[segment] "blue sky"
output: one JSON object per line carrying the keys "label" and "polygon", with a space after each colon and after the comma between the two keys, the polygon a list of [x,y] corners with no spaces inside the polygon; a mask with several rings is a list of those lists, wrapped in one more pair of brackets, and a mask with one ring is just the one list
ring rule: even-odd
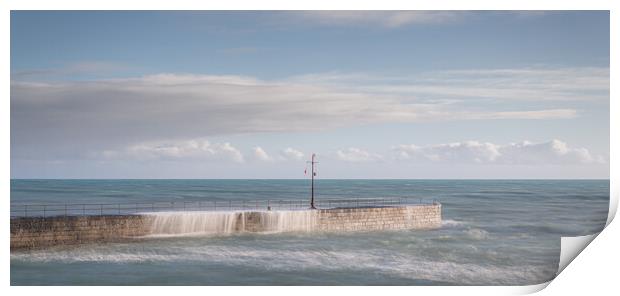
{"label": "blue sky", "polygon": [[315,12],[60,12],[12,11],[11,16],[11,177],[23,178],[303,178],[304,161],[315,151],[321,161],[321,177],[329,178],[609,178],[609,12],[453,12],[449,11]]}

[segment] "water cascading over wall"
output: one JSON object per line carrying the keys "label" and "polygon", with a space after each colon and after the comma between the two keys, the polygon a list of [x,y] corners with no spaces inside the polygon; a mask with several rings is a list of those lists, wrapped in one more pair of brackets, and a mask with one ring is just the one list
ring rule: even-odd
{"label": "water cascading over wall", "polygon": [[403,229],[421,229],[438,228],[441,224],[441,204],[392,207],[339,208],[335,209],[284,211],[241,211],[219,212],[166,212],[144,213],[144,217],[149,217],[150,235],[222,235],[245,232],[269,232],[273,233],[284,232],[333,231],[357,231]]}
{"label": "water cascading over wall", "polygon": [[310,231],[315,230],[318,224],[318,215],[317,211],[305,210],[300,211],[259,211],[185,212],[167,212],[145,213],[143,215],[149,218],[151,227],[150,232],[151,235],[208,235],[229,234],[243,232],[279,232]]}

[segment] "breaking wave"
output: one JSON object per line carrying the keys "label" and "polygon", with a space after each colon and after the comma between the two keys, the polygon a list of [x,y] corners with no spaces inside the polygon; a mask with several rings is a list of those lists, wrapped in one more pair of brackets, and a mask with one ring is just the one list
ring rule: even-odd
{"label": "breaking wave", "polygon": [[152,262],[195,264],[220,264],[239,267],[264,269],[268,271],[291,272],[311,269],[329,271],[356,272],[379,274],[414,280],[424,280],[464,284],[532,284],[545,281],[553,276],[553,269],[546,265],[495,266],[470,262],[451,262],[435,258],[426,258],[422,256],[403,253],[393,253],[379,249],[360,250],[316,249],[291,250],[260,248],[243,245],[214,246],[210,245],[177,245],[161,248],[137,248],[130,245],[120,245],[104,247],[56,251],[43,251],[11,255],[11,259],[33,262],[52,262],[75,263],[86,262],[119,264]]}
{"label": "breaking wave", "polygon": [[465,223],[461,221],[458,221],[446,219],[447,220],[442,220],[442,227],[457,227],[465,225]]}

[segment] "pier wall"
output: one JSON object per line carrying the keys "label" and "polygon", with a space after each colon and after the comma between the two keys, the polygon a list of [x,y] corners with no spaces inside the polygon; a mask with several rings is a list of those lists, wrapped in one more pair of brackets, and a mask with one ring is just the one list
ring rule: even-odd
{"label": "pier wall", "polygon": [[395,207],[390,207],[376,208],[378,207],[319,210],[318,229],[325,231],[362,231],[385,230],[416,229],[429,229],[441,227],[442,218],[441,213],[441,204]]}
{"label": "pier wall", "polygon": [[150,213],[138,215],[79,216],[36,218],[11,218],[11,249],[24,249],[71,245],[87,243],[114,242],[138,239],[150,235],[182,235],[189,234],[222,235],[245,232],[326,231],[330,232],[353,231],[366,231],[440,228],[442,219],[441,203],[387,207],[342,208],[298,211],[257,211],[235,212],[182,212]]}
{"label": "pier wall", "polygon": [[10,231],[11,233],[10,244],[11,249],[23,249],[70,245],[95,242],[112,242],[125,240],[146,235],[149,230],[148,221],[141,216],[137,215],[111,215],[109,216],[72,216],[42,217],[12,218],[10,224]]}

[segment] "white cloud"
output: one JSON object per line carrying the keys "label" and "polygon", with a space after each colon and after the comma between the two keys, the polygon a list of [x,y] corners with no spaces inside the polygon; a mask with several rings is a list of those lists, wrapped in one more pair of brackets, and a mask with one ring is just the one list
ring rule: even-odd
{"label": "white cloud", "polygon": [[526,141],[519,143],[515,143],[502,147],[502,161],[509,164],[530,163],[579,164],[604,163],[605,159],[601,156],[592,155],[586,148],[571,148],[564,142],[555,139],[551,141],[543,143],[533,143]]}
{"label": "white cloud", "polygon": [[133,78],[64,82],[33,82],[11,81],[11,143],[16,157],[38,157],[29,153],[37,143],[46,143],[48,153],[65,154],[71,149],[66,143],[79,142],[81,147],[96,150],[106,147],[123,147],[136,142],[148,142],[157,139],[188,139],[244,133],[317,131],[380,123],[398,123],[465,120],[510,120],[570,119],[581,115],[581,108],[606,108],[609,101],[609,68],[565,68],[553,69],[460,70],[423,73],[412,76],[380,76],[365,74],[344,74],[334,73],[307,75],[276,80],[262,80],[255,77],[224,75],[196,75],[162,74]]}
{"label": "white cloud", "polygon": [[[587,69],[559,70],[494,70],[433,72],[412,77],[380,77],[368,75],[337,75],[333,73],[309,75],[276,81],[266,81],[252,77],[232,76],[160,74],[136,78],[51,83],[11,82],[11,110],[21,116],[11,118],[17,128],[55,127],[53,131],[66,131],[81,134],[89,132],[99,133],[104,129],[116,129],[120,132],[143,135],[156,130],[162,138],[185,136],[195,137],[207,134],[222,133],[289,131],[313,130],[379,122],[408,122],[425,120],[525,119],[570,118],[577,116],[577,110],[561,103],[559,107],[535,107],[506,109],[506,104],[488,104],[489,100],[500,102],[507,100],[520,100],[545,101],[609,99],[609,83],[608,69]],[[34,122],[26,118],[38,118]]]}
{"label": "white cloud", "polygon": [[383,159],[381,155],[373,153],[361,149],[359,148],[351,147],[346,149],[337,151],[336,154],[337,159],[348,162],[370,162],[379,161]]}
{"label": "white cloud", "polygon": [[577,111],[573,109],[549,109],[547,110],[521,111],[509,111],[503,112],[503,111],[491,113],[483,114],[470,113],[466,112],[462,113],[462,118],[465,119],[471,116],[472,119],[529,119],[533,120],[538,119],[568,119],[577,117]]}
{"label": "white cloud", "polygon": [[262,161],[273,161],[273,158],[267,154],[267,152],[262,148],[258,146],[256,147],[254,147],[253,152],[254,152],[254,156],[257,160]]}
{"label": "white cloud", "polygon": [[512,143],[505,145],[501,145],[485,142],[471,141],[426,146],[406,145],[402,145],[392,148],[396,154],[397,159],[424,162],[465,163],[489,163],[514,165],[527,164],[582,164],[605,163],[603,156],[594,156],[586,148],[571,148],[564,142],[555,139],[550,141],[541,143],[533,143],[526,141],[519,143]]}
{"label": "white cloud", "polygon": [[445,11],[333,11],[322,10],[324,11],[311,11],[295,12],[291,13],[298,20],[305,20],[314,24],[322,25],[343,26],[358,26],[356,25],[390,28],[395,28],[413,24],[435,24],[455,21],[461,19],[469,13],[465,12]]}
{"label": "white cloud", "polygon": [[266,162],[295,160],[303,160],[304,153],[300,151],[290,147],[281,150],[279,155],[273,156],[260,146],[256,146],[251,149],[251,153],[247,158],[238,148],[227,142],[221,143],[212,143],[205,139],[200,138],[198,139],[159,141],[154,141],[138,143],[130,145],[122,149],[114,150],[107,150],[89,153],[88,156],[94,158],[101,158],[107,160],[131,159],[140,160],[191,160],[196,159],[218,161],[230,161],[240,163],[244,163],[247,159],[257,161]]}
{"label": "white cloud", "polygon": [[296,81],[305,81],[320,85],[328,85],[342,89],[347,86],[354,87],[357,91],[369,93],[398,95],[407,94],[420,99],[430,99],[457,102],[467,98],[471,103],[471,99],[481,99],[501,102],[509,100],[518,101],[576,101],[609,100],[609,68],[597,67],[562,68],[540,68],[474,69],[434,71],[415,75],[385,76],[379,76],[360,73],[332,73],[304,75],[292,78]]}
{"label": "white cloud", "polygon": [[131,67],[124,64],[105,61],[80,61],[82,62],[71,63],[59,68],[44,68],[12,72],[10,77],[19,79],[24,78],[49,78],[69,75],[80,74],[94,75],[98,76],[105,75],[109,75],[121,71],[125,71],[131,69]]}
{"label": "white cloud", "polygon": [[124,158],[130,158],[144,160],[160,160],[189,159],[220,160],[231,161],[239,163],[245,162],[242,154],[238,149],[227,142],[223,143],[212,143],[203,139],[194,139],[192,140],[153,142],[149,142],[132,145],[120,151],[108,150],[101,153],[101,156],[109,159]]}
{"label": "white cloud", "polygon": [[[359,27],[393,29],[413,25],[434,25],[458,23],[469,18],[476,16],[476,12],[468,11],[444,11],[404,10],[316,10],[312,11],[288,11],[277,14],[284,17],[277,18],[281,22],[275,21],[276,24],[285,25],[288,27],[298,25],[327,26],[334,27]],[[516,19],[530,18],[543,15],[547,12],[519,11],[499,11],[491,13],[506,17],[512,16]]]}
{"label": "white cloud", "polygon": [[56,83],[39,83],[13,82],[11,92],[12,120],[12,132],[18,135],[33,137],[38,132],[40,137],[59,138],[81,135],[106,134],[113,138],[122,136],[131,139],[149,140],[153,138],[196,137],[217,134],[319,130],[356,124],[386,121],[414,121],[434,106],[411,103],[404,105],[390,96],[375,96],[349,90],[343,91],[328,87],[282,81],[264,81],[249,77],[163,74],[139,78]]}
{"label": "white cloud", "polygon": [[289,147],[280,152],[284,160],[303,160],[304,156],[304,153],[300,151],[290,147]]}
{"label": "white cloud", "polygon": [[[423,146],[418,146],[414,144],[400,145],[392,148],[396,161],[409,161],[423,163],[459,163],[482,164],[524,165],[555,164],[601,164],[607,162],[603,156],[593,155],[587,148],[577,148],[569,147],[567,143],[555,139],[547,142],[535,143],[527,141],[503,145],[487,142],[469,141]],[[239,163],[245,162],[245,158],[240,150],[227,142],[221,143],[212,143],[204,139],[190,139],[192,140],[148,142],[135,144],[119,150],[108,150],[90,155],[92,156],[112,160],[123,160],[130,159],[150,161],[155,160],[180,160],[227,161]],[[384,156],[354,147],[335,151],[335,158],[341,161],[358,163],[384,161]],[[251,159],[265,162],[295,160],[303,160],[304,154],[300,151],[289,147],[281,151],[279,155],[275,157],[270,155],[259,145],[252,149]]]}

